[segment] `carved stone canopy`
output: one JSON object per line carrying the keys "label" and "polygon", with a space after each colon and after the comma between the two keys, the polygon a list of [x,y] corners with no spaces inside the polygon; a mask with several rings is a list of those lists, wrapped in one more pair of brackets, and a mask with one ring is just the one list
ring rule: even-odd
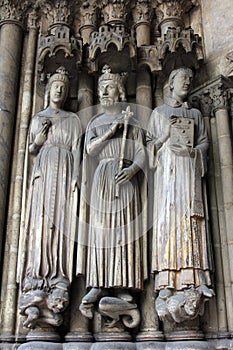
{"label": "carved stone canopy", "polygon": [[60,24],[55,24],[50,27],[48,35],[41,35],[39,43],[38,62],[38,70],[41,74],[41,81],[44,81],[46,78],[46,74],[49,74],[48,67],[56,58],[57,65],[64,62],[57,62],[59,56],[64,56],[64,58],[69,59],[69,65],[73,66],[74,70],[81,63],[82,59],[82,39],[76,39],[71,33],[69,26],[63,23],[58,23]]}
{"label": "carved stone canopy", "polygon": [[90,71],[98,71],[98,63],[101,54],[101,62],[107,63],[111,64],[112,67],[116,65],[120,65],[120,70],[127,70],[125,66],[131,65],[130,61],[132,61],[132,64],[136,55],[136,47],[134,39],[126,30],[124,25],[119,24],[114,26],[108,25],[104,25],[100,27],[98,32],[93,32],[91,35],[91,43],[89,49]]}

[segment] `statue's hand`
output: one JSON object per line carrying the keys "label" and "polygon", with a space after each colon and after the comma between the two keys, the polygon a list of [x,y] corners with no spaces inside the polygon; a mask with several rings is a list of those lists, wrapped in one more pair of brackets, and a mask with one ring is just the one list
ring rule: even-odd
{"label": "statue's hand", "polygon": [[135,171],[129,167],[123,169],[115,176],[116,184],[123,184],[130,180],[134,175],[135,173]]}
{"label": "statue's hand", "polygon": [[42,146],[46,140],[47,139],[47,135],[43,133],[41,133],[41,132],[37,134],[35,138],[34,143],[38,146]]}
{"label": "statue's hand", "polygon": [[113,132],[115,132],[119,129],[122,128],[123,124],[124,126],[124,119],[121,117],[117,117],[119,118],[116,118],[112,124],[111,129],[112,127]]}
{"label": "statue's hand", "polygon": [[188,157],[194,157],[195,153],[194,149],[183,144],[171,144],[170,147],[171,151],[175,153],[176,155],[184,157],[190,156]]}

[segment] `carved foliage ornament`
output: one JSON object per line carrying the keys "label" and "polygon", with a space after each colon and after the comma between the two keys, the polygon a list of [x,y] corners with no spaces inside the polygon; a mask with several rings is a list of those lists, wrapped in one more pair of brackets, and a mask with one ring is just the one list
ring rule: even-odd
{"label": "carved foliage ornament", "polygon": [[215,111],[219,109],[223,109],[227,108],[228,104],[228,95],[223,83],[221,82],[220,82],[214,86],[210,89],[210,95],[212,99],[213,107]]}
{"label": "carved foliage ornament", "polygon": [[118,22],[122,23],[126,21],[127,13],[128,15],[127,8],[129,5],[130,1],[128,0],[105,0],[101,1],[100,7],[102,11],[102,15],[104,20],[104,23]]}
{"label": "carved foliage ornament", "polygon": [[87,25],[88,26],[95,26],[96,22],[96,6],[97,8],[96,1],[94,0],[90,0],[86,1],[79,1],[80,7],[79,6],[78,11],[76,14],[79,24],[80,27]]}
{"label": "carved foliage ornament", "polygon": [[35,4],[34,3],[34,7],[38,8],[48,19],[50,25],[57,23],[64,23],[69,24],[72,22],[74,13],[73,9],[75,4],[73,0],[69,1],[65,0],[59,0],[51,1],[41,0],[37,0]]}
{"label": "carved foliage ornament", "polygon": [[152,16],[151,7],[151,2],[148,0],[137,0],[134,5],[132,10],[135,23],[142,22],[149,22]]}
{"label": "carved foliage ornament", "polygon": [[32,2],[28,0],[20,1],[0,0],[0,6],[1,10],[0,15],[0,21],[3,20],[16,20],[21,21],[24,17],[26,13]]}
{"label": "carved foliage ornament", "polygon": [[180,1],[174,0],[156,0],[154,4],[155,8],[159,9],[160,12],[162,16],[161,20],[170,17],[178,17],[182,19],[184,13],[189,11],[193,6],[197,6],[199,1],[195,0],[178,0]]}

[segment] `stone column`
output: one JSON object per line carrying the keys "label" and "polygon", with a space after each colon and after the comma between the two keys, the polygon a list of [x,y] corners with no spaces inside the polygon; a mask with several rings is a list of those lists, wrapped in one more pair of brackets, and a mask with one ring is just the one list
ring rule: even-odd
{"label": "stone column", "polygon": [[152,107],[152,92],[151,79],[150,72],[148,68],[144,66],[144,67],[140,69],[137,73],[137,78],[136,97],[136,103],[140,105],[151,109]]}
{"label": "stone column", "polygon": [[0,23],[1,31],[0,54],[0,78],[1,84],[0,107],[0,180],[1,184],[0,189],[0,247],[2,247],[3,231],[5,222],[6,204],[8,188],[8,182],[10,165],[11,153],[12,139],[15,121],[16,105],[18,95],[17,93],[22,43],[22,23],[16,20],[4,20]]}
{"label": "stone column", "polygon": [[210,228],[212,240],[214,255],[216,263],[215,266],[215,288],[216,297],[211,299],[206,305],[206,311],[202,320],[202,328],[207,339],[216,337],[216,334],[226,336],[227,328],[227,321],[225,297],[222,259],[224,255],[221,249],[221,239],[220,239],[222,227],[221,219],[219,215],[219,209],[221,206],[219,195],[219,186],[216,181],[216,177],[219,167],[219,157],[217,145],[216,120],[212,116],[212,100],[210,96],[210,91],[207,89],[203,91],[198,91],[201,111],[204,118],[210,142],[207,178],[207,185],[209,197],[209,214],[212,224]]}
{"label": "stone column", "polygon": [[89,75],[85,70],[84,72],[82,72],[78,73],[79,86],[78,91],[78,114],[81,121],[82,127],[83,132],[85,132],[87,125],[89,121],[93,116],[95,114],[93,110],[94,96],[94,86],[93,77]]}
{"label": "stone column", "polygon": [[[29,32],[25,62],[24,79],[22,92],[21,115],[17,123],[18,138],[16,139],[15,146],[15,152],[13,158],[14,170],[14,182],[12,178],[11,184],[12,188],[10,201],[7,230],[6,247],[8,247],[5,252],[4,259],[3,279],[4,281],[3,287],[5,290],[2,306],[3,311],[2,315],[3,319],[3,329],[2,333],[5,341],[11,341],[14,337],[16,313],[17,308],[16,305],[17,301],[16,278],[18,243],[20,228],[21,213],[23,216],[24,206],[22,203],[22,196],[24,197],[22,192],[24,172],[24,162],[28,128],[30,121],[33,97],[32,90],[33,90],[35,58],[36,53],[37,35],[36,18],[34,12],[29,17]],[[11,76],[9,72],[7,77]]]}
{"label": "stone column", "polygon": [[90,0],[83,2],[83,3],[80,7],[78,17],[80,32],[81,36],[83,40],[83,44],[90,44],[91,40],[90,35],[91,37],[91,33],[95,30],[96,18],[96,1],[92,0]]}
{"label": "stone column", "polygon": [[135,24],[136,35],[137,47],[139,47],[143,45],[150,45],[150,21],[152,11],[151,10],[150,1],[146,0],[142,0],[144,1],[137,1],[135,7],[133,11],[133,15]]}
{"label": "stone column", "polygon": [[224,277],[226,277],[225,282],[225,293],[227,308],[228,331],[233,332],[233,326],[232,302],[233,298],[233,263],[232,265],[233,257],[233,242],[232,238],[233,216],[233,173],[232,150],[230,123],[227,105],[227,94],[222,82],[220,81],[212,88],[211,92],[214,106],[214,112],[216,120],[216,126],[218,145],[221,176],[221,186],[223,202],[223,213],[225,220],[225,232],[223,232],[222,242],[222,246],[226,245],[228,254],[224,256]]}

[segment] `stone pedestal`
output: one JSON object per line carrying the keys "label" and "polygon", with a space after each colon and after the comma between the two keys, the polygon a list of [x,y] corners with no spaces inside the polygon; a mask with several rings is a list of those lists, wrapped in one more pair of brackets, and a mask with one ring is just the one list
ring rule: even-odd
{"label": "stone pedestal", "polygon": [[154,279],[149,279],[145,285],[145,289],[142,293],[141,300],[141,318],[140,331],[136,337],[136,341],[140,342],[151,341],[162,341],[164,337],[163,333],[159,329],[159,321],[155,310],[155,306],[154,283]]}
{"label": "stone pedestal", "polygon": [[79,277],[72,283],[71,297],[73,301],[73,306],[71,310],[70,319],[70,331],[65,337],[65,341],[68,342],[91,342],[93,341],[93,337],[90,331],[89,330],[89,326],[90,320],[83,316],[80,311],[79,308],[80,303],[81,305],[82,298],[85,294],[85,283],[83,277]]}

